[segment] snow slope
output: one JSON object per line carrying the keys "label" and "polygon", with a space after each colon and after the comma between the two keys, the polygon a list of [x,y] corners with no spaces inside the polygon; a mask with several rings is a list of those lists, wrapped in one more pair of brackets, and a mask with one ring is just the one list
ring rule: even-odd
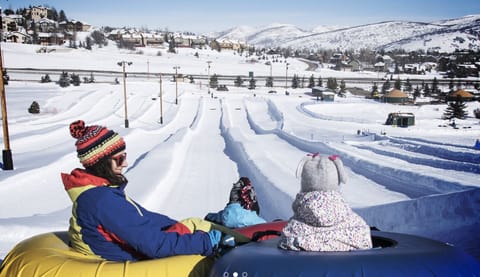
{"label": "snow slope", "polygon": [[[341,188],[346,199],[370,224],[382,230],[417,234],[455,244],[480,258],[480,245],[475,236],[479,233],[478,213],[480,204],[479,181],[479,151],[472,147],[480,135],[480,123],[475,119],[457,120],[458,129],[443,126],[449,123],[440,119],[446,105],[412,107],[378,103],[348,94],[346,98],[338,98],[332,103],[315,102],[303,89],[291,90],[291,95],[267,93],[268,89],[261,87],[254,91],[233,87],[227,92],[214,91],[210,96],[204,83],[179,83],[177,106],[175,83],[162,80],[164,124],[159,124],[159,83],[157,79],[127,78],[127,95],[129,128],[124,128],[123,86],[107,83],[82,84],[77,87],[61,88],[53,83],[45,84],[21,81],[19,76],[6,87],[10,138],[15,170],[0,172],[0,260],[19,241],[34,234],[50,231],[67,229],[71,204],[60,180],[60,172],[68,172],[80,165],[67,127],[73,120],[82,119],[89,124],[102,124],[119,132],[126,139],[129,165],[125,173],[130,182],[126,189],[131,197],[149,209],[180,219],[188,217],[204,217],[206,213],[222,209],[228,200],[230,186],[241,176],[249,176],[257,190],[262,216],[269,220],[288,219],[291,215],[291,204],[300,186],[295,173],[299,161],[307,153],[340,154],[347,167],[349,182]],[[269,68],[260,64],[245,66],[241,58],[228,51],[199,50],[199,59],[185,49],[176,55],[164,54],[160,56],[153,54],[159,50],[144,49],[144,55],[104,48],[92,51],[76,50],[66,53],[36,53],[34,46],[2,45],[6,67],[17,67],[119,70],[116,61],[133,60],[132,71],[144,71],[148,58],[151,72],[172,72],[172,65],[180,65],[183,71],[204,74],[208,60],[214,60],[215,71],[220,74],[226,71],[243,75],[253,68],[257,72],[268,72]],[[415,112],[417,125],[407,128],[397,128],[383,125],[388,113],[400,110]],[[26,112],[33,99],[40,103],[41,113],[36,116]],[[292,70],[303,71],[306,65],[292,59]],[[469,115],[480,104],[468,103]],[[359,129],[365,135],[357,135]]]}

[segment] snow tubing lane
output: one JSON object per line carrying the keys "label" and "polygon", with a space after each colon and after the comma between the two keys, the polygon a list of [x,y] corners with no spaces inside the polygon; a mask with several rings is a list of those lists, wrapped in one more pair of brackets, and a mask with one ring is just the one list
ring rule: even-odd
{"label": "snow tubing lane", "polygon": [[68,232],[56,232],[43,234],[24,240],[18,244],[8,253],[0,267],[0,277],[33,277],[40,276],[44,277],[55,276],[67,276],[71,277],[80,276],[95,276],[99,277],[130,276],[207,276],[213,262],[212,258],[208,258],[198,255],[192,255],[176,256],[164,258],[134,262],[129,261],[123,262],[114,262],[104,260],[95,256],[84,255],[74,251],[68,245]]}
{"label": "snow tubing lane", "polygon": [[[378,231],[371,231],[374,249],[345,252],[302,252],[282,250],[277,247],[279,239],[278,237],[250,243],[237,247],[229,251],[222,257],[216,261],[210,274],[213,277],[219,276],[226,277],[236,276],[240,277],[257,276],[378,276],[480,276],[480,263],[475,259],[456,247],[438,241],[411,235]],[[278,230],[281,222],[269,229],[268,223],[261,226],[247,227],[242,230],[235,229],[248,236],[252,237],[254,233],[269,230]]]}

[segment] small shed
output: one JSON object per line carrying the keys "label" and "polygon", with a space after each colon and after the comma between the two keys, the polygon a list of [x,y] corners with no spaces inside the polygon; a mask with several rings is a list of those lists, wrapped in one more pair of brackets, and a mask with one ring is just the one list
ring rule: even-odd
{"label": "small shed", "polygon": [[323,101],[334,101],[335,93],[327,88],[318,86],[314,86],[316,87],[312,87],[312,94]]}
{"label": "small shed", "polygon": [[450,93],[447,98],[447,101],[456,101],[459,96],[461,100],[464,101],[469,101],[473,100],[474,96],[473,94],[469,92],[462,89],[459,89],[454,92]]}
{"label": "small shed", "polygon": [[402,104],[408,101],[408,95],[402,91],[397,89],[394,89],[384,96],[384,101],[387,103],[400,103]]}
{"label": "small shed", "polygon": [[413,113],[400,112],[397,112],[393,113],[389,113],[389,114],[385,123],[385,125],[389,125],[401,127],[406,127],[415,125],[415,117]]}

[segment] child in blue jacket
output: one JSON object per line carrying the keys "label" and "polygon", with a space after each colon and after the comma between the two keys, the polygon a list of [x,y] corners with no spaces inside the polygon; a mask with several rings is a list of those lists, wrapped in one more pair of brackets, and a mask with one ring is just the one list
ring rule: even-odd
{"label": "child in blue jacket", "polygon": [[255,191],[248,177],[241,177],[238,182],[234,183],[230,193],[230,198],[228,203],[225,208],[217,213],[208,213],[205,219],[225,226],[231,228],[238,228],[267,222],[263,218],[259,216],[260,210]]}
{"label": "child in blue jacket", "polygon": [[111,261],[141,260],[178,255],[197,254],[207,256],[212,255],[221,238],[221,231],[210,229],[211,225],[206,224],[199,230],[192,230],[185,234],[168,229],[183,229],[177,226],[182,224],[164,215],[152,212],[147,210],[127,196],[124,190],[128,181],[122,173],[127,164],[124,139],[115,132],[101,126],[85,126],[84,122],[80,120],[70,124],[70,133],[77,140],[75,144],[79,160],[85,169],[75,168],[70,174],[62,173],[61,175],[65,188],[73,203],[69,232],[71,247],[77,251],[89,255],[95,255]]}

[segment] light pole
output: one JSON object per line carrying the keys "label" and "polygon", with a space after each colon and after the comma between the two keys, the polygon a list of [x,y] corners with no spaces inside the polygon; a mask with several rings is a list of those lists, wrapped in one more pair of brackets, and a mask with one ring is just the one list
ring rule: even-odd
{"label": "light pole", "polygon": [[269,62],[270,70],[270,77],[273,81],[272,70],[272,62]]}
{"label": "light pole", "polygon": [[149,69],[149,61],[147,58],[147,79],[149,79],[149,74],[150,76]]}
{"label": "light pole", "polygon": [[[3,71],[3,58],[1,52],[1,46],[0,48],[0,96],[1,100],[2,118],[4,145],[5,148],[2,152],[3,166],[3,170],[13,170],[13,163],[9,140],[8,124],[7,115],[7,111],[5,91]],[[2,31],[0,27],[0,34]]]}
{"label": "light pole", "polygon": [[176,95],[175,104],[178,104],[178,75],[177,70],[180,69],[180,66],[174,66],[173,69],[175,69],[175,79]]}
{"label": "light pole", "polygon": [[121,61],[117,63],[120,66],[122,66],[123,74],[123,79],[124,97],[124,110],[125,116],[124,114],[125,120],[125,128],[129,128],[128,115],[127,109],[127,105],[126,86],[126,77],[125,66],[126,64],[130,66],[132,63],[133,62]]}
{"label": "light pole", "polygon": [[162,86],[162,76],[160,73],[160,91],[159,95],[160,103],[160,124],[163,124],[163,103]]}
{"label": "light pole", "polygon": [[273,89],[273,79],[272,70],[272,66],[273,66],[271,61],[269,61],[268,64],[270,67],[270,73],[269,82],[267,82],[267,86],[271,86]]}
{"label": "light pole", "polygon": [[289,63],[286,62],[285,64],[286,66],[286,71],[285,86],[285,94],[288,95],[287,87],[288,87],[287,81],[288,79],[288,67]]}
{"label": "light pole", "polygon": [[211,61],[207,61],[208,66],[207,69],[208,79],[207,77],[208,90],[208,94],[210,94],[210,64],[213,62]]}

